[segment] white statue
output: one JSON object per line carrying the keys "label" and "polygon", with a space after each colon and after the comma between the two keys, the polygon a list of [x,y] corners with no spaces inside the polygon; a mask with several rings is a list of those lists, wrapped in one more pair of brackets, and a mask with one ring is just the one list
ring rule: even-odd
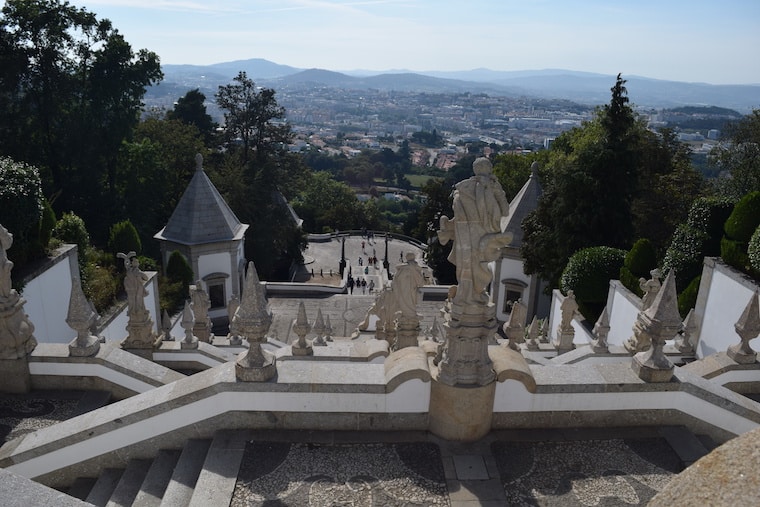
{"label": "white statue", "polygon": [[117,253],[117,257],[123,258],[126,271],[124,282],[125,290],[127,294],[128,306],[128,315],[141,314],[146,311],[144,302],[144,298],[149,294],[144,285],[148,278],[147,274],[139,269],[139,261],[134,251],[131,251],[127,254]]}
{"label": "white statue", "polygon": [[661,283],[660,281],[662,274],[660,270],[656,268],[650,271],[651,278],[648,280],[644,279],[643,277],[639,279],[639,284],[640,288],[644,293],[642,297],[642,310],[645,310],[651,306],[655,298],[661,287]]}
{"label": "white statue", "polygon": [[489,298],[486,290],[491,281],[492,276],[488,266],[488,262],[497,260],[503,247],[511,242],[511,235],[502,232],[502,222],[509,212],[509,206],[504,191],[492,172],[491,162],[486,158],[478,158],[473,164],[474,176],[457,183],[453,192],[453,202],[454,218],[441,217],[438,235],[440,243],[444,245],[453,239],[454,245],[448,259],[456,266],[458,285],[456,300],[462,303],[486,304]]}
{"label": "white statue", "polygon": [[397,311],[401,311],[401,317],[408,319],[418,319],[416,310],[418,299],[418,289],[425,284],[425,279],[422,273],[422,269],[416,261],[414,253],[410,252],[406,254],[406,263],[397,265],[392,287],[392,292]]}

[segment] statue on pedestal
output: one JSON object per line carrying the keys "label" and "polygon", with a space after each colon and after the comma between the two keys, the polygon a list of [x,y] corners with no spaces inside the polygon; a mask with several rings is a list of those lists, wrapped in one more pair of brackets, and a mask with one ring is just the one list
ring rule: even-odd
{"label": "statue on pedestal", "polygon": [[408,252],[406,256],[406,263],[397,266],[392,288],[392,296],[397,309],[395,313],[396,321],[396,338],[394,347],[396,350],[411,346],[417,346],[421,316],[416,312],[419,295],[419,288],[426,284],[421,268],[416,261],[414,253]]}
{"label": "statue on pedestal", "polygon": [[488,353],[488,345],[498,326],[496,319],[496,310],[487,291],[493,277],[487,263],[499,260],[501,249],[511,242],[511,235],[502,231],[509,213],[509,207],[504,191],[492,172],[491,162],[485,158],[479,158],[473,164],[473,176],[456,184],[453,194],[454,218],[441,217],[438,237],[441,244],[455,241],[449,259],[456,267],[457,287],[452,299],[446,308],[445,322],[446,338],[439,363],[438,381],[448,385],[487,385],[495,378],[492,363]]}
{"label": "statue on pedestal", "polygon": [[202,281],[198,280],[195,284],[189,287],[191,303],[191,308],[195,317],[195,322],[193,330],[194,335],[201,341],[209,343],[211,339],[212,322],[208,314],[211,304],[209,296],[203,289]]}
{"label": "statue on pedestal", "polygon": [[0,224],[0,359],[9,359],[13,360],[24,358],[36,347],[37,342],[33,335],[34,327],[28,316],[23,310],[25,300],[12,288],[11,273],[13,262],[8,259],[6,252],[12,246],[13,236]]}
{"label": "statue on pedestal", "polygon": [[145,283],[148,279],[148,275],[139,269],[139,261],[134,250],[127,253],[117,253],[117,257],[123,258],[126,271],[124,283],[128,305],[127,314],[129,318],[127,326],[128,335],[121,345],[124,349],[148,349],[153,348],[156,338],[153,332],[153,321],[145,306],[144,299],[149,293],[145,287]]}

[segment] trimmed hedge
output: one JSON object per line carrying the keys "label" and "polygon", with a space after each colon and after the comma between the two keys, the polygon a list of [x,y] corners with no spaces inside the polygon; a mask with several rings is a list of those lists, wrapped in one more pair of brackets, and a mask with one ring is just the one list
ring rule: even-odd
{"label": "trimmed hedge", "polygon": [[756,275],[756,276],[760,276],[760,226],[758,226],[752,236],[749,243],[747,252],[749,260],[750,266]]}
{"label": "trimmed hedge", "polygon": [[18,267],[29,260],[43,255],[46,245],[40,245],[39,238],[39,222],[43,215],[43,195],[39,171],[36,167],[4,157],[0,157],[0,223],[13,235],[14,241],[10,255]]}
{"label": "trimmed hedge", "polygon": [[703,252],[704,256],[717,256],[720,252],[720,240],[723,235],[724,224],[731,214],[734,208],[734,204],[730,199],[721,197],[703,197],[695,200],[690,209],[686,223],[690,226],[707,234],[708,239],[703,246]]}
{"label": "trimmed hedge", "polygon": [[560,287],[566,295],[569,289],[574,291],[581,313],[592,322],[597,318],[606,303],[610,280],[617,277],[624,262],[627,251],[605,246],[599,246],[579,250],[571,256],[560,278]]}
{"label": "trimmed hedge", "polygon": [[749,267],[750,263],[747,251],[747,243],[736,241],[724,237],[721,241],[721,257],[725,263],[737,269],[745,272],[749,271]]}
{"label": "trimmed hedge", "polygon": [[727,238],[742,243],[748,243],[753,233],[760,223],[760,191],[755,191],[746,195],[735,205],[733,210],[724,225],[724,231]]}
{"label": "trimmed hedge", "polygon": [[678,296],[678,306],[679,312],[682,318],[685,318],[690,310],[695,307],[701,280],[701,275],[692,280],[689,284]]}
{"label": "trimmed hedge", "polygon": [[53,231],[53,236],[64,242],[78,245],[78,254],[80,267],[86,262],[88,252],[90,248],[90,237],[83,220],[72,212],[65,213],[58,221]]}
{"label": "trimmed hedge", "polygon": [[701,275],[702,267],[705,254],[704,247],[711,240],[707,233],[687,224],[680,224],[675,231],[671,245],[668,249],[663,260],[663,274],[666,275],[671,269],[675,270],[677,287],[683,287],[696,277]]}
{"label": "trimmed hedge", "polygon": [[115,224],[110,228],[109,235],[109,249],[115,254],[120,252],[125,254],[132,251],[139,255],[142,250],[141,240],[135,227],[128,219]]}
{"label": "trimmed hedge", "polygon": [[653,245],[649,239],[643,238],[635,242],[630,251],[626,254],[623,267],[621,267],[619,275],[621,282],[630,290],[640,297],[644,294],[639,285],[639,278],[643,277],[647,279],[650,277],[650,271],[657,267],[657,262],[656,253]]}

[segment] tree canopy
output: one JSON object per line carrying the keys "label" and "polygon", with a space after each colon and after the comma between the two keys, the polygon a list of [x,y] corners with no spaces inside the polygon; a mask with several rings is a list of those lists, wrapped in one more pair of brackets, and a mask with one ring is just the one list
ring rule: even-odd
{"label": "tree canopy", "polygon": [[47,195],[60,194],[54,203],[57,210],[75,210],[88,220],[91,226],[106,234],[115,199],[117,153],[121,141],[130,135],[138,120],[146,87],[162,79],[158,56],[144,49],[135,52],[107,18],[100,20],[92,13],[59,0],[7,0],[0,16],[0,153],[38,166],[42,173],[44,190]]}
{"label": "tree canopy", "polygon": [[731,124],[725,136],[725,141],[711,152],[709,160],[711,164],[719,169],[721,173],[715,184],[716,191],[719,195],[727,197],[736,202],[743,196],[752,191],[760,190],[760,109],[756,109],[740,120]]}

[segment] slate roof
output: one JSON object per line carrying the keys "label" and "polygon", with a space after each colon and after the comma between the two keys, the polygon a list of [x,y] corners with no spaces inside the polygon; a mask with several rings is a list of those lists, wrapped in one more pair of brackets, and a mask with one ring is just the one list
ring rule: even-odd
{"label": "slate roof", "polygon": [[513,236],[512,241],[509,246],[513,248],[520,248],[522,244],[523,234],[521,226],[523,221],[531,211],[535,210],[542,192],[538,176],[538,164],[534,163],[531,168],[531,174],[528,180],[520,190],[510,204],[509,209],[509,215],[504,232],[511,232]]}
{"label": "slate roof", "polygon": [[248,225],[241,223],[202,169],[201,160],[197,160],[196,171],[165,227],[154,236],[158,240],[166,240],[187,245],[193,245],[242,239]]}

